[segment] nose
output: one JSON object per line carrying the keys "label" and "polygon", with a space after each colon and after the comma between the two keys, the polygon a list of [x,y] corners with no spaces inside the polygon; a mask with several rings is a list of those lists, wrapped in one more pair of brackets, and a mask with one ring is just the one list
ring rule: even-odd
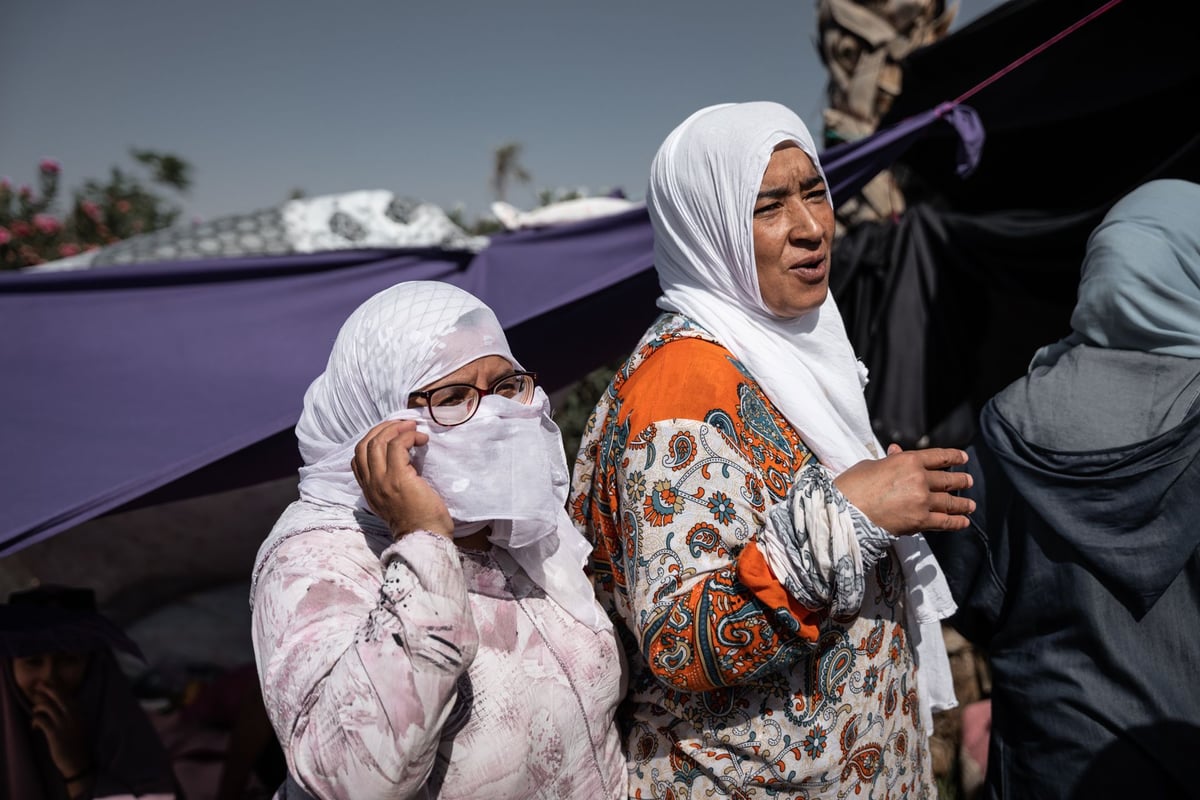
{"label": "nose", "polygon": [[790,241],[797,246],[811,246],[820,243],[825,233],[824,226],[821,220],[805,202],[799,201],[791,205],[789,236]]}
{"label": "nose", "polygon": [[38,662],[31,668],[26,668],[28,674],[30,679],[30,684],[34,690],[44,685],[53,685],[55,678],[55,663],[53,659],[45,658]]}
{"label": "nose", "polygon": [[53,685],[57,687],[65,685],[65,677],[68,667],[64,660],[60,658],[52,659],[52,665],[48,679]]}

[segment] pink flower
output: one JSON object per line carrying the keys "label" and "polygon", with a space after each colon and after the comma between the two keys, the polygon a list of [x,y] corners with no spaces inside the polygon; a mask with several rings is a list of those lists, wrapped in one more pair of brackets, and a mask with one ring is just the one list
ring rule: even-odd
{"label": "pink flower", "polygon": [[61,257],[67,257],[72,256],[80,252],[80,248],[76,245],[71,243],[64,243],[59,246],[58,251]]}
{"label": "pink flower", "polygon": [[99,221],[101,217],[99,206],[91,201],[84,201],[79,205],[85,215],[94,221]]}
{"label": "pink flower", "polygon": [[11,241],[13,237],[9,231],[5,227],[0,227],[0,245],[4,245]]}
{"label": "pink flower", "polygon": [[16,237],[21,238],[28,237],[32,233],[32,229],[24,220],[18,220],[13,222],[11,228]]}
{"label": "pink flower", "polygon": [[121,199],[116,204],[116,208],[122,213],[127,213],[130,211],[131,205],[127,200]]}
{"label": "pink flower", "polygon": [[33,223],[38,230],[44,234],[51,235],[59,231],[61,227],[61,223],[55,218],[49,215],[41,214],[34,215]]}
{"label": "pink flower", "polygon": [[9,178],[5,177],[0,179],[0,190],[9,190],[11,187],[11,183]]}
{"label": "pink flower", "polygon": [[29,197],[32,193],[32,188],[28,185],[22,185],[19,189],[19,195],[22,197]]}
{"label": "pink flower", "polygon": [[42,159],[39,164],[39,169],[42,173],[51,174],[58,174],[61,169],[60,165],[56,160],[46,158],[48,159]]}

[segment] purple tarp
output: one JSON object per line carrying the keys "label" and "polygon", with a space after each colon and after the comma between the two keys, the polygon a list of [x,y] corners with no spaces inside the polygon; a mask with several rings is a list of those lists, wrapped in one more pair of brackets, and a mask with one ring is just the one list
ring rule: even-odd
{"label": "purple tarp", "polygon": [[[0,557],[114,509],[263,441],[281,442],[298,417],[304,390],[323,367],[337,330],[350,312],[369,296],[402,280],[445,280],[476,294],[493,308],[525,365],[539,372],[549,390],[561,387],[630,347],[656,314],[651,231],[645,209],[562,227],[500,235],[483,252],[346,251],[307,255],[128,265],[81,271],[0,275],[0,501]],[[944,116],[977,148],[982,136],[969,111],[928,111],[872,138],[839,147],[823,159],[836,202],[853,194],[935,120]],[[258,465],[244,458],[239,466],[253,475]],[[263,465],[259,480],[274,477]]]}

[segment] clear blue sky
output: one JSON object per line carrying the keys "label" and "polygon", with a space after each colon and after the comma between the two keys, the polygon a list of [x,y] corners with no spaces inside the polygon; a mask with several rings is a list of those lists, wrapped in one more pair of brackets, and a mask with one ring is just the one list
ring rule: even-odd
{"label": "clear blue sky", "polygon": [[[0,174],[19,184],[31,182],[41,157],[60,160],[65,188],[105,175],[111,165],[130,165],[129,147],[163,150],[181,156],[194,167],[194,188],[181,202],[188,216],[205,219],[277,205],[296,187],[311,195],[377,187],[480,215],[492,198],[487,182],[494,148],[508,141],[520,142],[533,183],[510,191],[511,203],[533,206],[536,189],[585,187],[592,192],[618,187],[640,200],[650,159],[665,134],[688,114],[706,104],[736,100],[774,99],[796,109],[819,137],[826,74],[815,49],[815,4],[809,1],[737,3],[726,0],[611,0],[602,4],[542,1],[409,3],[401,0],[352,0],[308,3],[291,0],[201,0],[189,3],[158,0],[11,0],[0,24]],[[996,6],[1001,0],[960,0],[954,30]]]}

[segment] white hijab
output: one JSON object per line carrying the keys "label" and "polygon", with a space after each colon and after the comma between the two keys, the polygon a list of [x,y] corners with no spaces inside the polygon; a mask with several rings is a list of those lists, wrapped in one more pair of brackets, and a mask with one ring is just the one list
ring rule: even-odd
{"label": "white hijab", "polygon": [[[371,512],[350,467],[356,445],[371,428],[384,420],[415,419],[431,441],[414,450],[413,461],[451,508],[486,508],[495,516],[456,515],[456,537],[492,525],[491,542],[505,550],[544,591],[573,617],[597,631],[612,626],[595,599],[593,588],[583,569],[592,546],[575,529],[564,507],[570,482],[560,433],[551,419],[548,398],[539,388],[530,407],[488,395],[471,421],[449,428],[435,424],[424,409],[408,409],[409,394],[484,356],[501,356],[520,369],[494,313],[473,295],[437,280],[400,283],[371,297],[352,313],[338,333],[325,371],[308,388],[296,431],[303,460],[299,488],[301,500],[349,518]],[[273,531],[259,553],[266,554],[292,531],[293,525]]]}
{"label": "white hijab", "polygon": [[[862,459],[882,457],[883,450],[872,429],[864,395],[866,369],[856,357],[831,293],[818,309],[793,319],[778,318],[764,303],[759,287],[753,241],[753,209],[766,167],[777,144],[795,142],[824,178],[815,145],[803,121],[785,106],[771,102],[711,105],[692,114],[667,137],[652,162],[647,201],[655,239],[655,262],[663,294],[657,305],[686,315],[712,333],[746,368],[824,466],[837,475]],[[910,634],[916,638],[926,721],[931,722],[930,711],[956,705],[939,621],[956,610],[943,574],[922,536],[897,537],[894,547],[901,561],[909,591]]]}

